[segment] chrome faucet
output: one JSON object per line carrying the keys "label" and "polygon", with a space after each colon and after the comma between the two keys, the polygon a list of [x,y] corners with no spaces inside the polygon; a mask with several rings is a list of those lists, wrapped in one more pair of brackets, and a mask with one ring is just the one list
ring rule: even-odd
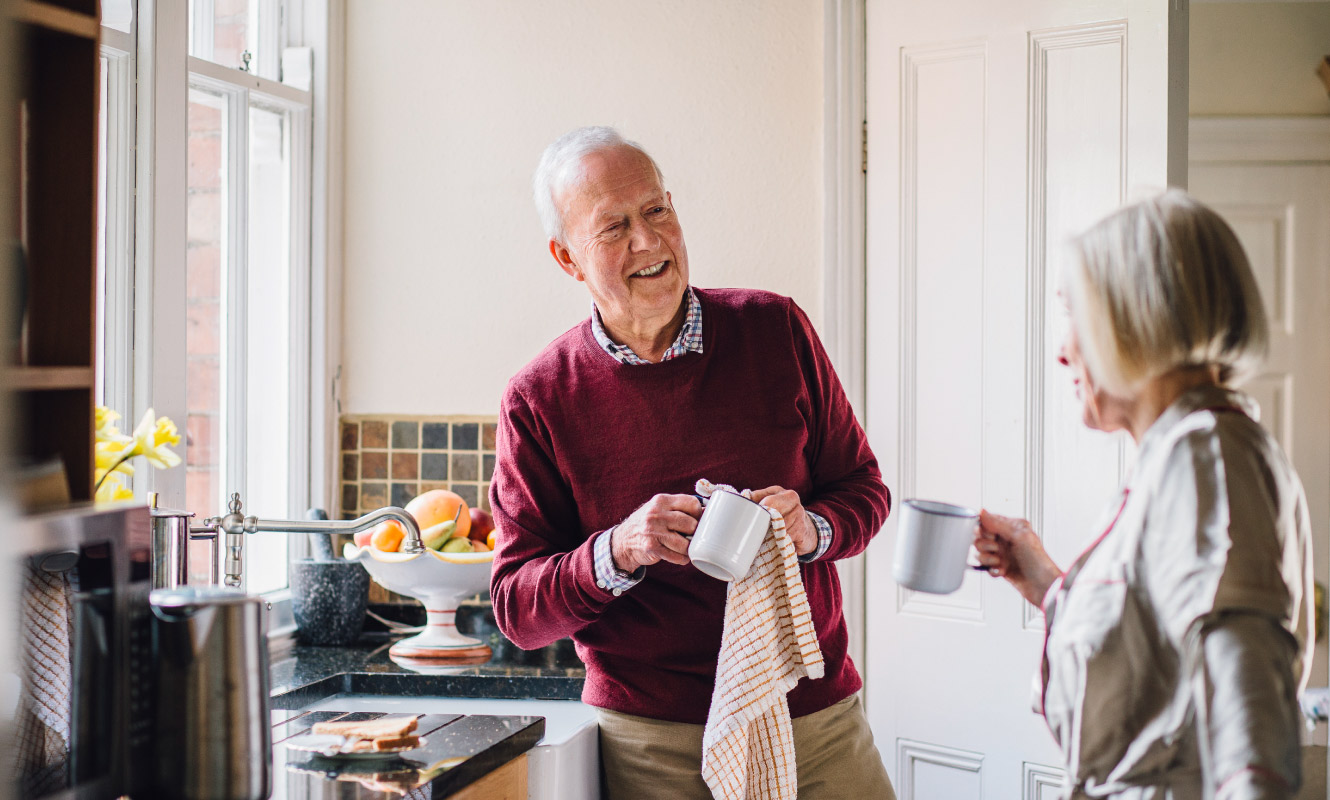
{"label": "chrome faucet", "polygon": [[267,520],[241,514],[242,504],[238,493],[232,493],[226,516],[206,518],[200,526],[191,526],[191,534],[205,535],[210,532],[215,535],[225,534],[225,586],[240,586],[243,567],[243,535],[260,532],[312,533],[321,534],[354,533],[368,529],[390,519],[398,521],[405,529],[406,533],[399,550],[406,553],[419,553],[425,550],[418,524],[412,516],[399,507],[384,507],[352,520],[341,521],[319,520]]}

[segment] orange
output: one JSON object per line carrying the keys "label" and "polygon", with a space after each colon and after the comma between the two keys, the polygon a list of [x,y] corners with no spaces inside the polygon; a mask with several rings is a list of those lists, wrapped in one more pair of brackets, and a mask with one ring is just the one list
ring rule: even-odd
{"label": "orange", "polygon": [[371,537],[371,543],[373,547],[381,551],[390,552],[397,552],[405,535],[405,530],[401,523],[394,520],[387,520],[375,528]]}

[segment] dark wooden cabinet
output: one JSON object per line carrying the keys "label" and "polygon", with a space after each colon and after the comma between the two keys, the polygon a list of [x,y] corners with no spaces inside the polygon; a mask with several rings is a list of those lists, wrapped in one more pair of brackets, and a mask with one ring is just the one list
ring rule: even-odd
{"label": "dark wooden cabinet", "polygon": [[8,77],[0,152],[7,159],[6,170],[2,248],[7,293],[18,295],[9,307],[23,318],[5,323],[3,381],[9,393],[7,417],[12,421],[10,438],[21,462],[62,461],[73,501],[91,499],[93,487],[93,419],[97,324],[96,277],[98,190],[99,19],[98,0],[0,0],[10,52],[3,74]]}

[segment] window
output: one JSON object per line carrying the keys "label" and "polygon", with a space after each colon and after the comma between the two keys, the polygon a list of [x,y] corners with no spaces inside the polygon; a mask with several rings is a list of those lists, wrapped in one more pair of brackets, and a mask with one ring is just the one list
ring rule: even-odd
{"label": "window", "polygon": [[96,402],[126,412],[131,406],[130,374],[127,367],[132,361],[132,313],[134,197],[134,71],[133,40],[129,32],[133,16],[127,0],[113,1],[103,4],[101,59],[101,101],[99,117],[99,206],[97,252],[98,316],[103,321],[98,331]]}
{"label": "window", "polygon": [[[284,26],[295,0],[190,0],[188,55],[178,79],[189,87],[181,135],[186,141],[184,212],[162,216],[184,227],[185,256],[181,281],[136,280],[133,259],[133,165],[121,166],[117,151],[132,159],[134,134],[133,70],[131,0],[104,2],[103,214],[99,272],[102,326],[98,361],[105,366],[100,399],[116,408],[140,410],[154,404],[154,397],[135,396],[134,364],[152,363],[154,385],[173,378],[183,384],[183,410],[172,413],[183,434],[184,507],[202,517],[224,513],[230,492],[240,492],[246,513],[268,518],[300,518],[309,502],[310,266],[311,194],[311,91],[279,82],[283,46],[293,44]],[[246,537],[245,589],[266,593],[287,586],[288,551],[305,545],[284,534],[262,533]],[[165,330],[135,341],[134,299],[142,306],[185,309],[185,330]],[[192,580],[207,576],[207,550],[198,547],[191,568]],[[184,10],[157,5],[157,11],[183,23]],[[115,69],[123,50],[125,89]],[[151,58],[159,71],[172,60]],[[115,110],[124,105],[127,131]],[[141,496],[150,480],[133,487]],[[117,196],[130,217],[117,212]],[[175,262],[154,269],[180,270]],[[142,285],[153,287],[145,302]],[[158,82],[178,76],[157,74]]]}

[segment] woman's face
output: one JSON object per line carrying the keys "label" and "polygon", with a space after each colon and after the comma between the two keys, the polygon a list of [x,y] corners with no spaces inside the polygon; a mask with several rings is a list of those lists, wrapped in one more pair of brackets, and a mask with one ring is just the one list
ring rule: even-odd
{"label": "woman's face", "polygon": [[1090,374],[1081,352],[1075,324],[1069,319],[1065,327],[1065,335],[1057,356],[1058,363],[1070,369],[1077,398],[1082,401],[1083,423],[1089,428],[1106,432],[1127,428],[1127,402],[1110,394],[1098,386]]}

